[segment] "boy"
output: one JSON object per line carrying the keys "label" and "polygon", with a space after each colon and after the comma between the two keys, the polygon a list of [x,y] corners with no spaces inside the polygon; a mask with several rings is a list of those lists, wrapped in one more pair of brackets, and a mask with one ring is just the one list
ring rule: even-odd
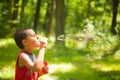
{"label": "boy", "polygon": [[[15,39],[16,44],[21,50],[18,55],[16,61],[15,77],[15,80],[38,80],[38,77],[41,75],[48,73],[48,67],[46,62],[43,66],[44,61],[44,57],[45,51],[47,44],[47,40],[48,39],[44,38],[40,41],[39,42],[39,38],[32,29],[26,28],[19,30],[15,32],[14,37],[14,41]],[[38,46],[39,48],[38,55],[36,58],[35,56],[32,52],[33,49],[37,48]]]}

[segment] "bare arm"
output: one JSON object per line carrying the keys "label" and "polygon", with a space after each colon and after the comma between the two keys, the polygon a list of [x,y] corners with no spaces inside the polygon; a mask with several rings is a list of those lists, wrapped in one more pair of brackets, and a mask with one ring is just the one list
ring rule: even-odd
{"label": "bare arm", "polygon": [[42,70],[44,59],[45,48],[41,48],[39,51],[38,56],[36,59],[36,61],[34,63],[35,71],[39,71]]}
{"label": "bare arm", "polygon": [[30,58],[29,60],[29,57],[25,54],[21,54],[20,56],[19,63],[23,66],[25,66],[34,71],[39,72],[42,70],[44,59],[45,49],[47,45],[47,40],[46,39],[42,41],[41,40],[40,47],[38,53],[38,55],[35,61],[33,63]]}

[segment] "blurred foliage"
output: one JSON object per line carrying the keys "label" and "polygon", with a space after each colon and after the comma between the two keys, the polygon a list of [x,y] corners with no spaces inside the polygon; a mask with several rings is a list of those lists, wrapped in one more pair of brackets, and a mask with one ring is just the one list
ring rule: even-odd
{"label": "blurred foliage", "polygon": [[[76,1],[71,0],[67,0],[66,2],[65,0],[66,10],[66,18],[65,31],[66,33],[70,33],[75,34],[73,33],[81,32],[88,23],[85,21],[87,20],[91,21],[94,26],[94,27],[97,32],[102,31],[109,31],[111,25],[112,13],[112,1],[110,0],[90,0],[86,1],[82,0],[74,0]],[[18,7],[18,15],[16,19],[14,20],[12,20],[12,16],[14,8],[13,7],[13,1],[11,2],[11,6],[9,4],[8,7],[3,7],[10,3],[8,3],[5,1],[0,1],[0,29],[1,27],[0,35],[1,39],[2,37],[7,37],[13,35],[11,32],[19,28],[26,27],[28,27],[33,28],[34,20],[35,13],[37,0],[26,0],[24,4],[25,4],[24,9],[23,13],[22,11],[21,13],[22,1],[23,0],[19,0]],[[47,21],[45,20],[47,8],[48,2],[50,0],[43,0],[41,4],[40,13],[40,17],[38,26],[37,31],[43,31],[44,27],[46,27],[42,25]],[[118,7],[117,25],[119,28],[120,18],[120,7]],[[12,28],[12,24],[17,24],[15,28]],[[52,35],[54,33],[54,29],[53,28],[53,32]],[[9,6],[11,7],[9,8],[8,8]],[[53,26],[55,25],[54,23]],[[4,36],[3,35],[4,33]]]}

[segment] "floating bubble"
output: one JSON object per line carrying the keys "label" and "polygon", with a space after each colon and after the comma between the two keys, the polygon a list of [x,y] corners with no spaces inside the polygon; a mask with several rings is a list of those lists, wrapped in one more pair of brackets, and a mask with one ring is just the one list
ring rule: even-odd
{"label": "floating bubble", "polygon": [[65,35],[61,34],[63,35],[59,35],[57,38],[57,40],[62,41],[66,40],[64,39],[68,39],[72,38],[70,34]]}
{"label": "floating bubble", "polygon": [[66,40],[65,39],[65,36],[63,35],[59,35],[57,38],[57,40],[62,41]]}

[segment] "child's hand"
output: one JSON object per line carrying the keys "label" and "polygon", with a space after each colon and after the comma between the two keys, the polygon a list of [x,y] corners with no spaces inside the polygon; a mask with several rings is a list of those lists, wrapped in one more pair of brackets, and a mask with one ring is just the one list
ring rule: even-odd
{"label": "child's hand", "polygon": [[46,62],[44,62],[44,65],[41,71],[42,72],[39,72],[40,77],[41,76],[48,73],[48,63]]}
{"label": "child's hand", "polygon": [[44,68],[43,66],[42,71],[44,74],[48,73],[48,63],[46,62],[44,62]]}
{"label": "child's hand", "polygon": [[45,74],[49,73],[48,72],[48,66],[44,66],[42,69],[42,72]]}
{"label": "child's hand", "polygon": [[48,42],[46,41],[49,39],[45,38],[42,38],[40,42],[40,48],[46,48]]}
{"label": "child's hand", "polygon": [[39,72],[39,76],[41,76],[48,73],[48,66],[45,67],[44,68],[43,66],[42,71]]}

